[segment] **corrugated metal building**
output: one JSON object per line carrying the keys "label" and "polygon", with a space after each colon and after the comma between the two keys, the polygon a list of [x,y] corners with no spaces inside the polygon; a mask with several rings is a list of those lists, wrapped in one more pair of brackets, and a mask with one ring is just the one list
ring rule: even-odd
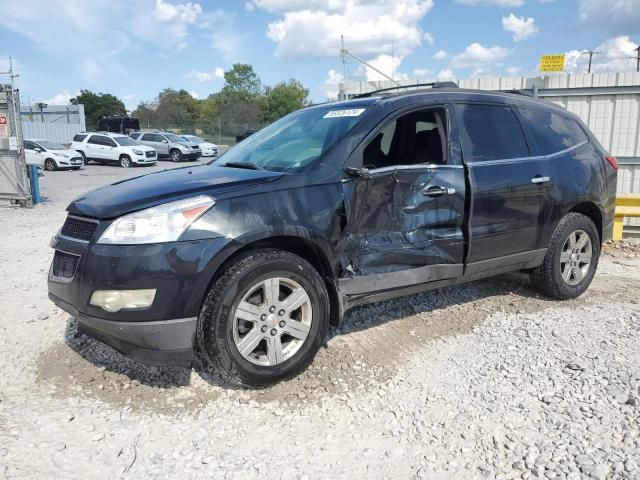
{"label": "corrugated metal building", "polygon": [[41,108],[39,105],[25,106],[21,106],[21,115],[23,130],[23,137],[26,139],[44,139],[61,143],[69,143],[77,132],[86,131],[84,105],[72,105],[58,106],[54,105]]}
{"label": "corrugated metal building", "polygon": [[[560,105],[581,117],[606,149],[619,159],[618,192],[623,193],[640,193],[640,73],[632,72],[588,74],[565,74],[540,77],[498,77],[461,80],[457,82],[461,88],[488,90],[530,90],[532,94]],[[391,81],[368,82],[347,82],[345,89],[347,96],[395,86]],[[408,86],[415,85],[417,81],[399,81],[400,84]],[[626,221],[636,226],[640,226],[640,219]]]}

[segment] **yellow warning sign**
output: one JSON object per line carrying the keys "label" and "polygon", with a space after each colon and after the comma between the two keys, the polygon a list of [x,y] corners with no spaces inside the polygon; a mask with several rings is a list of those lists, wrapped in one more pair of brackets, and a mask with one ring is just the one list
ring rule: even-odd
{"label": "yellow warning sign", "polygon": [[565,59],[565,54],[557,54],[555,55],[542,55],[540,58],[540,71],[545,72],[560,72],[564,71]]}

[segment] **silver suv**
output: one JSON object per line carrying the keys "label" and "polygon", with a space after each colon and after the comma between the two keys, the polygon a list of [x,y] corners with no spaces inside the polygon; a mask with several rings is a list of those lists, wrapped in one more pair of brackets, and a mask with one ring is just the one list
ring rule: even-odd
{"label": "silver suv", "polygon": [[170,132],[132,132],[130,137],[142,144],[154,148],[158,154],[158,158],[168,158],[175,162],[179,162],[183,160],[196,160],[202,156],[202,151],[198,145]]}

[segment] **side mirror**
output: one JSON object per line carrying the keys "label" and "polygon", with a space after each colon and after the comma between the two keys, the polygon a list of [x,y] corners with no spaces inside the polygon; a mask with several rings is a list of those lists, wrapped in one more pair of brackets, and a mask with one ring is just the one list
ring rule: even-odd
{"label": "side mirror", "polygon": [[42,149],[40,147],[36,147],[35,149],[34,147],[34,151],[38,153],[42,153]]}
{"label": "side mirror", "polygon": [[168,142],[168,140],[164,139],[163,138],[162,143],[163,143],[167,144]]}
{"label": "side mirror", "polygon": [[344,170],[347,175],[352,178],[361,179],[367,179],[371,178],[370,172],[367,168],[347,167]]}

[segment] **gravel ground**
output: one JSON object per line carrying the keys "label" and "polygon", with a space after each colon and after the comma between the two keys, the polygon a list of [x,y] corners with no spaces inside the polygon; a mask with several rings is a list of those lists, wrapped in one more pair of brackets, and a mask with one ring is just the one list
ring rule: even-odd
{"label": "gravel ground", "polygon": [[228,386],[198,360],[193,370],[149,367],[131,362],[109,348],[76,333],[74,320],[46,299],[46,273],[53,253],[47,244],[64,219],[64,207],[73,196],[104,183],[172,165],[165,163],[145,170],[92,166],[77,172],[52,172],[42,180],[46,203],[33,209],[0,208],[0,265],[4,280],[0,286],[0,478],[331,478],[640,478],[640,246],[628,243],[608,243],[592,287],[578,300],[557,303],[539,296],[529,288],[526,275],[515,274],[359,308],[348,313],[343,329],[334,331],[308,371],[297,378],[265,390],[247,390]]}

